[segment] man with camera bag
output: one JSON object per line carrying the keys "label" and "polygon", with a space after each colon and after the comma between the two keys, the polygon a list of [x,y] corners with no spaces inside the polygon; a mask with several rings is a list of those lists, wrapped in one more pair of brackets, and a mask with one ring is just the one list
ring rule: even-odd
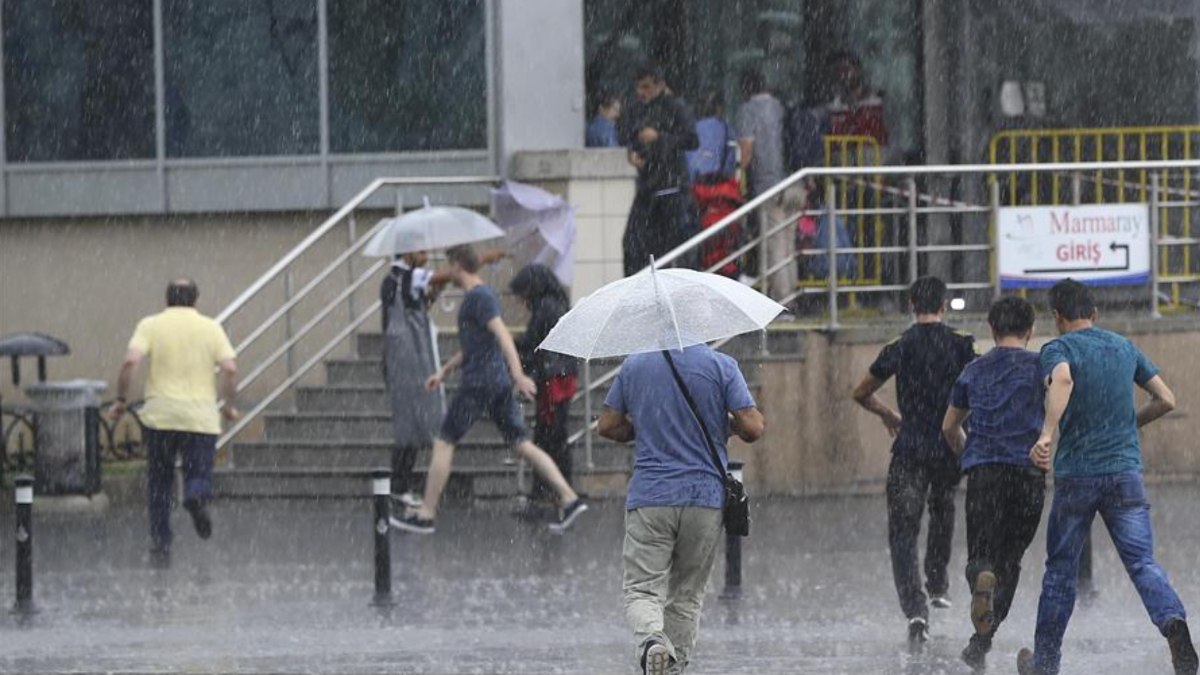
{"label": "man with camera bag", "polygon": [[636,354],[627,358],[609,392],[597,426],[601,436],[620,442],[635,442],[634,469],[627,491],[623,589],[625,614],[635,633],[636,651],[643,673],[654,675],[683,672],[694,644],[703,597],[719,545],[726,488],[727,439],[734,434],[748,443],[760,439],[765,425],[735,360],[702,344],[680,350]]}

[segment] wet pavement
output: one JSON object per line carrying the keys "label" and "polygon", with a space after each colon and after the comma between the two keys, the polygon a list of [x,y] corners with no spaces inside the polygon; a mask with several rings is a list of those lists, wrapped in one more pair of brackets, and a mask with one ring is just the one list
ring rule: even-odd
{"label": "wet pavement", "polygon": [[[392,535],[395,608],[373,608],[372,527],[369,502],[233,502],[215,504],[215,537],[198,541],[184,512],[175,512],[176,541],[170,568],[154,569],[147,554],[146,523],[141,508],[115,505],[102,514],[39,514],[35,524],[35,615],[27,619],[0,613],[0,672],[489,673],[634,673],[632,649],[620,606],[621,503],[600,501],[565,538],[551,535],[542,526],[513,517],[507,501],[445,511],[435,536]],[[969,673],[956,657],[971,632],[962,572],[965,556],[961,506],[953,560],[952,610],[933,610],[931,642],[922,654],[910,655],[890,576],[882,496],[758,501],[753,536],[746,541],[744,596],[738,601],[719,600],[724,568],[717,563],[690,674],[745,673]],[[1064,673],[1166,673],[1170,668],[1165,642],[1149,622],[1106,536],[1097,525],[1095,570],[1099,596],[1087,607],[1077,609],[1065,643]],[[1200,486],[1152,486],[1158,554],[1187,606],[1200,608]],[[1015,673],[1015,651],[1030,642],[1044,555],[1043,530],[1025,560],[1026,571],[1009,621],[1000,629],[989,671]],[[14,592],[12,537],[0,538],[0,604],[11,604]],[[0,532],[13,532],[12,510],[0,514]]]}

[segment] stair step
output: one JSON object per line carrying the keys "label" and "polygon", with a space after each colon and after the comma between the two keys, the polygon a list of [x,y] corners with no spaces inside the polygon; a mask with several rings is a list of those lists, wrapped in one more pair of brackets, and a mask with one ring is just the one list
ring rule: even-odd
{"label": "stair step", "polygon": [[[240,469],[309,468],[336,468],[348,466],[390,466],[391,446],[386,442],[369,443],[296,441],[266,441],[268,442],[238,444],[233,449],[234,464]],[[503,445],[466,443],[455,448],[454,468],[492,468],[498,466],[512,466],[515,462],[515,455]],[[593,464],[607,470],[628,472],[631,467],[632,446],[604,442],[593,444]],[[584,467],[586,463],[586,450],[581,442],[571,448],[574,467]],[[429,451],[423,450],[418,453],[415,465],[422,469],[428,465]]]}
{"label": "stair step", "polygon": [[[370,440],[385,441],[393,438],[392,419],[390,413],[384,412],[332,412],[268,413],[264,415],[265,430],[264,437],[271,440],[305,440],[352,441]],[[470,428],[463,440],[467,442],[488,442],[501,443],[503,439],[496,425],[484,417]],[[567,428],[573,433],[584,426],[584,414],[581,407],[569,416]],[[532,433],[532,406],[528,403],[525,407],[526,415],[526,429]]]}

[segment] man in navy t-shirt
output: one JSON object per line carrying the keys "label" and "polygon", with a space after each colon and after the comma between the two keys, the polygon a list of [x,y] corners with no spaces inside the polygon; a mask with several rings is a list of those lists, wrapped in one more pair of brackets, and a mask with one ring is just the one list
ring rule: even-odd
{"label": "man in navy t-shirt", "polygon": [[[966,364],[976,357],[973,337],[944,325],[946,284],[936,277],[921,277],[910,286],[909,299],[915,322],[899,337],[883,348],[852,396],[865,409],[879,416],[894,439],[887,479],[888,536],[895,584],[902,610],[908,620],[908,638],[915,648],[928,640],[928,603],[922,588],[917,543],[923,513],[928,505],[929,519],[924,566],[926,585],[933,607],[949,609],[947,569],[951,551],[954,523],[954,494],[961,476],[958,460],[942,437],[941,426],[951,388]],[[875,393],[892,377],[896,377],[896,395],[899,412],[886,405]]]}
{"label": "man in navy t-shirt", "polygon": [[[1088,287],[1069,278],[1052,286],[1049,299],[1060,337],[1043,346],[1039,363],[1047,386],[1045,419],[1041,433],[1029,453],[1034,464],[1049,471],[1052,453],[1055,487],[1046,535],[1047,558],[1038,610],[1034,650],[1023,649],[1017,657],[1020,675],[1053,675],[1059,672],[1063,636],[1075,605],[1077,561],[1095,515],[1099,513],[1152,622],[1167,639],[1176,675],[1195,675],[1200,665],[1187,625],[1185,608],[1154,557],[1150,509],[1141,475],[1142,462],[1138,429],[1173,410],[1176,400],[1155,366],[1127,337],[1095,327],[1096,307]],[[1149,393],[1151,400],[1138,410],[1134,405],[1134,384]],[[1057,452],[1051,452],[1057,435]]]}
{"label": "man in navy t-shirt", "polygon": [[[961,456],[961,466],[967,476],[966,515],[968,558],[966,576],[973,595],[970,611],[975,633],[962,653],[963,660],[975,669],[983,668],[997,628],[1008,614],[1019,580],[1022,557],[1036,534],[1045,500],[1045,472],[1033,466],[1027,450],[1037,441],[1044,420],[1044,390],[1040,375],[1038,354],[1026,349],[1033,332],[1035,311],[1024,298],[1009,296],[994,302],[987,317],[996,347],[966,366],[954,385],[942,426],[943,433],[953,452]],[[969,414],[970,432],[963,430]]]}
{"label": "man in navy t-shirt", "polygon": [[446,250],[452,281],[466,292],[457,318],[461,351],[446,362],[440,370],[427,379],[426,389],[435,391],[450,373],[461,366],[461,384],[448,409],[434,443],[423,503],[415,512],[392,522],[398,529],[431,535],[440,498],[450,473],[455,444],[465,435],[480,415],[485,413],[496,423],[504,437],[558,495],[562,508],[561,520],[551,526],[553,531],[564,532],[587,507],[567,482],[548,454],[529,440],[514,389],[527,398],[535,396],[537,386],[524,372],[512,337],[502,319],[499,299],[478,275],[480,261],[472,247],[463,244]]}

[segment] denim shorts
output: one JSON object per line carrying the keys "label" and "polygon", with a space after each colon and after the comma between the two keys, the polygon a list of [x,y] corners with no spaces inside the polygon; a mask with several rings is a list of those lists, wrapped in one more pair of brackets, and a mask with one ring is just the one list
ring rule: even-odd
{"label": "denim shorts", "polygon": [[507,443],[514,444],[527,438],[528,434],[524,424],[521,408],[511,387],[500,388],[466,387],[458,390],[452,400],[442,423],[438,436],[447,443],[454,444],[464,437],[483,412],[487,414],[497,426]]}

